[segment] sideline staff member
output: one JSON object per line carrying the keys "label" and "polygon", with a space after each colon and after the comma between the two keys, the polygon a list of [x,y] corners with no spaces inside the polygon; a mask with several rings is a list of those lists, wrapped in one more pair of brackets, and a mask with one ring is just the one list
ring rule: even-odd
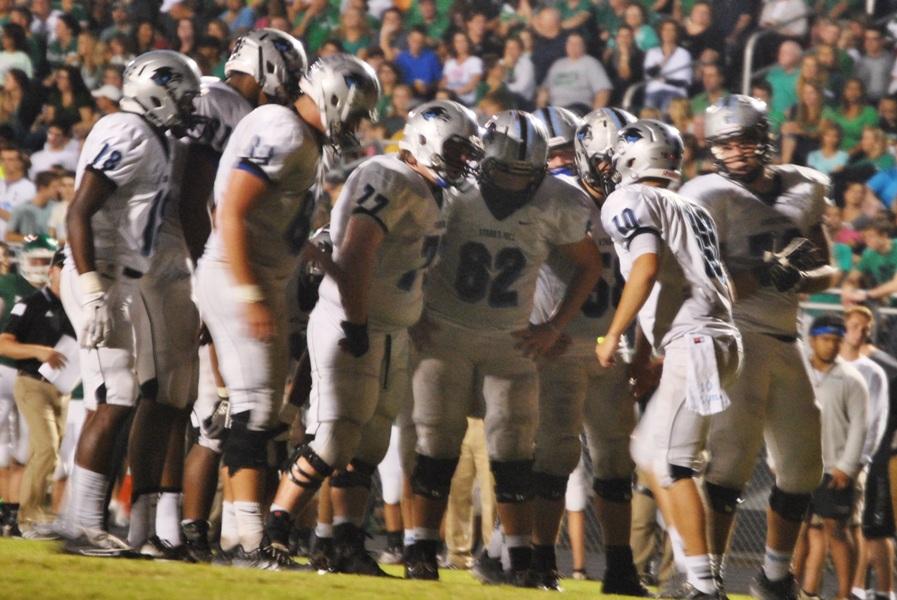
{"label": "sideline staff member", "polygon": [[57,369],[65,364],[66,358],[53,349],[63,335],[76,336],[63,308],[59,296],[59,285],[64,255],[60,249],[50,259],[48,284],[14,306],[5,330],[0,336],[0,354],[15,360],[18,373],[14,389],[15,399],[18,409],[27,422],[30,433],[30,456],[22,479],[20,513],[20,523],[47,521],[50,516],[44,510],[50,477],[56,466],[61,438],[66,422],[67,402],[56,388],[38,372],[43,362]]}

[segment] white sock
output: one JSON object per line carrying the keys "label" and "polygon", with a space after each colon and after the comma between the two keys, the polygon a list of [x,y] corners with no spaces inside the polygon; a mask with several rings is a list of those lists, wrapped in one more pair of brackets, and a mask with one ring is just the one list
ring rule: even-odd
{"label": "white sock", "polygon": [[150,525],[153,500],[157,498],[158,494],[154,492],[139,495],[132,502],[127,543],[133,548],[139,549],[147,540],[150,535]]}
{"label": "white sock", "polygon": [[792,552],[787,552],[777,551],[766,545],[763,566],[763,570],[767,578],[771,581],[779,581],[788,576],[792,556]]}
{"label": "white sock", "polygon": [[76,527],[95,529],[102,529],[108,479],[105,475],[88,470],[79,466],[75,465],[73,470],[71,500],[69,508],[71,523]]}
{"label": "white sock", "polygon": [[[866,598],[866,590],[861,587],[853,586],[850,593],[858,598]],[[767,578],[769,577],[767,574]]]}
{"label": "white sock", "polygon": [[344,524],[351,524],[355,526],[360,528],[362,525],[364,520],[363,516],[361,517],[357,517],[341,515],[334,515],[333,520],[333,526],[343,525]]}
{"label": "white sock", "polygon": [[890,600],[897,600],[897,592],[893,591],[889,592],[888,593]]}
{"label": "white sock", "polygon": [[704,555],[686,556],[685,559],[687,570],[687,582],[698,590],[704,593],[712,593],[717,590],[711,569],[709,555],[703,554]]}
{"label": "white sock", "polygon": [[220,538],[220,545],[223,550],[227,551],[232,549],[237,546],[240,542],[233,503],[229,501],[222,501],[222,514]]}
{"label": "white sock", "polygon": [[502,549],[504,545],[504,535],[500,525],[501,524],[495,526],[487,551],[489,558],[498,559],[502,556]]}
{"label": "white sock", "polygon": [[155,522],[156,534],[161,540],[168,543],[174,547],[182,545],[183,541],[179,524],[180,520],[180,506],[182,495],[180,492],[162,492],[159,496],[156,509],[156,515]]}
{"label": "white sock", "polygon": [[269,513],[271,513],[279,511],[289,513],[290,511],[284,507],[278,504],[274,503],[272,503],[269,509]]}
{"label": "white sock", "polygon": [[321,538],[333,538],[333,525],[328,523],[324,523],[318,522],[315,529],[315,533],[316,537]]}
{"label": "white sock", "polygon": [[409,547],[413,545],[415,541],[414,533],[414,529],[404,529],[404,537],[403,544],[405,547]]}
{"label": "white sock", "polygon": [[687,567],[685,557],[683,541],[677,530],[673,527],[669,527],[667,531],[670,537],[671,545],[675,566],[680,573],[687,573]]}
{"label": "white sock", "polygon": [[440,541],[439,529],[431,529],[418,527],[414,527],[414,535],[415,541]]}
{"label": "white sock", "polygon": [[238,534],[240,543],[246,552],[251,552],[257,549],[260,545],[264,532],[264,523],[259,502],[243,501],[235,501],[233,504]]}

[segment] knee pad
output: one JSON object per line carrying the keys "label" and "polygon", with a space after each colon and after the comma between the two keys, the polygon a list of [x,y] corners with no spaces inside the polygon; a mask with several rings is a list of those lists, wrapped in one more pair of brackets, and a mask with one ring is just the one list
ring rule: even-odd
{"label": "knee pad", "polygon": [[341,470],[331,477],[331,486],[334,488],[343,488],[360,487],[370,490],[372,482],[372,476],[377,466],[375,466],[363,461],[354,458],[349,464],[350,470],[348,468]]}
{"label": "knee pad", "polygon": [[418,454],[415,467],[412,476],[412,487],[414,494],[434,500],[446,499],[449,494],[452,480],[459,458],[437,459]]}
{"label": "knee pad", "polygon": [[532,500],[532,491],[533,473],[532,469],[533,461],[529,460],[521,461],[489,461],[495,480],[496,501],[500,503],[520,504]]}
{"label": "knee pad", "polygon": [[222,457],[223,463],[228,469],[230,475],[243,468],[258,469],[265,469],[268,465],[268,441],[271,433],[264,431],[256,431],[248,429],[248,413],[241,413],[233,417],[230,431],[224,441]]}
{"label": "knee pad", "polygon": [[533,470],[532,475],[533,486],[536,497],[551,501],[557,501],[565,498],[569,476],[559,476]]}
{"label": "knee pad", "polygon": [[804,519],[811,500],[811,494],[794,494],[783,491],[776,486],[773,486],[769,498],[769,505],[772,510],[784,519],[791,522],[800,522]]}
{"label": "knee pad", "polygon": [[152,378],[138,385],[141,399],[154,401],[157,399],[159,392],[159,384],[157,378]]}
{"label": "knee pad", "polygon": [[632,480],[628,478],[604,479],[594,478],[593,488],[598,497],[606,501],[618,503],[627,503],[631,501],[632,497]]}
{"label": "knee pad", "polygon": [[695,470],[689,467],[682,467],[684,466],[668,464],[670,480],[674,482],[684,479],[694,478],[696,474]]}
{"label": "knee pad", "polygon": [[[311,490],[317,490],[322,484],[324,480],[332,474],[333,468],[324,461],[309,445],[305,444],[295,449],[288,460],[288,465],[285,470],[291,481],[296,485],[303,488]],[[299,465],[299,459],[304,459],[314,469],[315,473],[310,473],[302,469]],[[299,479],[296,474],[303,478]]]}
{"label": "knee pad", "polygon": [[741,490],[722,486],[706,481],[705,482],[705,487],[708,499],[713,511],[722,514],[734,514],[740,499]]}

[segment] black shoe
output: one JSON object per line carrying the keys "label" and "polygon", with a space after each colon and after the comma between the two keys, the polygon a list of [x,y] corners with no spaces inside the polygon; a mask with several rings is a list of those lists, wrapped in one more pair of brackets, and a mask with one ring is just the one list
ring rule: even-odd
{"label": "black shoe", "polygon": [[18,515],[19,505],[12,503],[4,503],[2,506],[2,516],[0,516],[0,536],[7,537],[21,537],[22,533],[18,524]]}
{"label": "black shoe", "polygon": [[375,559],[367,550],[365,546],[366,533],[363,529],[350,523],[345,523],[334,527],[335,562],[332,570],[339,573],[363,575],[379,577],[395,577],[382,570]]}
{"label": "black shoe", "polygon": [[798,596],[798,588],[793,576],[789,573],[784,579],[777,581],[770,581],[765,574],[762,568],[751,582],[749,589],[751,596],[756,600],[797,600]]}
{"label": "black shoe", "polygon": [[560,584],[560,574],[556,568],[542,569],[531,568],[529,571],[529,576],[537,588],[548,591],[563,591]]}
{"label": "black shoe", "polygon": [[484,549],[474,563],[471,572],[475,578],[484,584],[491,585],[498,585],[507,583],[507,579],[500,558],[493,558],[489,556],[487,551]]}
{"label": "black shoe", "polygon": [[642,584],[634,567],[624,572],[616,572],[609,570],[605,571],[602,586],[602,593],[607,594],[647,597],[652,595]]}
{"label": "black shoe", "polygon": [[335,559],[333,538],[321,538],[314,536],[312,547],[309,557],[309,564],[316,570],[320,572],[332,572]]}
{"label": "black shoe", "polygon": [[242,548],[238,546],[229,550],[224,550],[219,544],[212,554],[211,564],[218,566],[233,566],[233,561],[235,553],[238,551],[242,552]]}
{"label": "black shoe", "polygon": [[416,543],[408,549],[404,572],[406,579],[439,581],[439,574],[438,563],[436,557],[435,552],[430,552]]}
{"label": "black shoe", "polygon": [[685,598],[688,600],[724,600],[725,598],[724,594],[717,589],[710,593],[702,592],[693,586],[689,586],[689,591]]}
{"label": "black shoe", "polygon": [[203,520],[181,523],[181,529],[184,540],[184,554],[183,559],[186,562],[197,563],[212,563],[214,556],[208,538],[208,534],[209,526],[207,521]]}
{"label": "black shoe", "polygon": [[167,560],[175,560],[180,561],[185,559],[187,553],[184,545],[173,546],[168,542],[161,539],[157,536],[153,534],[140,549],[141,553],[154,559]]}
{"label": "black shoe", "polygon": [[252,551],[246,552],[240,545],[231,551],[231,565],[235,567],[280,571],[289,571],[302,570],[302,566],[294,562],[290,556],[286,547],[275,544],[266,544]]}
{"label": "black shoe", "polygon": [[531,569],[522,569],[520,570],[513,570],[508,573],[507,578],[507,583],[515,587],[537,589],[549,589],[542,586],[542,582],[539,577],[539,574]]}
{"label": "black shoe", "polygon": [[681,599],[686,598],[689,592],[691,591],[684,574],[676,572],[659,586],[658,592],[655,594],[655,598],[666,599]]}
{"label": "black shoe", "polygon": [[291,556],[298,557],[309,557],[310,553],[310,546],[312,531],[307,528],[294,528],[290,531],[289,546],[289,551]]}

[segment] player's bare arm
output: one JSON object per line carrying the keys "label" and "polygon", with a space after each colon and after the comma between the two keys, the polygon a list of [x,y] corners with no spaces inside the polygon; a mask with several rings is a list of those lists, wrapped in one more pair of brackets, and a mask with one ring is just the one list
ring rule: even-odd
{"label": "player's bare arm", "polygon": [[258,285],[258,281],[250,266],[247,241],[246,218],[268,187],[268,183],[258,176],[242,169],[235,169],[230,179],[230,187],[224,200],[219,208],[219,226],[229,266],[236,283],[244,306],[245,316],[253,337],[263,342],[273,335],[273,318],[264,300],[263,293]]}
{"label": "player's bare arm", "polygon": [[188,176],[184,177],[179,205],[180,217],[187,247],[194,264],[197,262],[203,251],[212,226],[209,213],[209,199],[212,193],[217,167],[217,154],[209,147],[192,143],[188,148],[184,171]]}
{"label": "player's bare arm", "polygon": [[350,218],[344,240],[334,264],[336,269],[335,276],[347,319],[354,324],[365,324],[368,319],[368,296],[377,257],[377,251],[385,236],[385,231],[375,220],[362,217]]}
{"label": "player's bare arm", "polygon": [[641,308],[647,300],[653,288],[659,269],[659,256],[655,253],[645,253],[638,257],[634,262],[628,279],[624,288],[611,325],[603,340],[597,345],[596,354],[600,363],[604,367],[609,367],[615,363],[615,357],[621,337],[636,317]]}
{"label": "player's bare arm", "polygon": [[566,295],[552,318],[546,322],[511,334],[521,339],[517,346],[526,356],[539,357],[548,352],[558,341],[563,331],[581,309],[601,275],[601,257],[595,244],[590,237],[585,237],[577,243],[561,245],[557,248],[577,269],[567,289]]}

